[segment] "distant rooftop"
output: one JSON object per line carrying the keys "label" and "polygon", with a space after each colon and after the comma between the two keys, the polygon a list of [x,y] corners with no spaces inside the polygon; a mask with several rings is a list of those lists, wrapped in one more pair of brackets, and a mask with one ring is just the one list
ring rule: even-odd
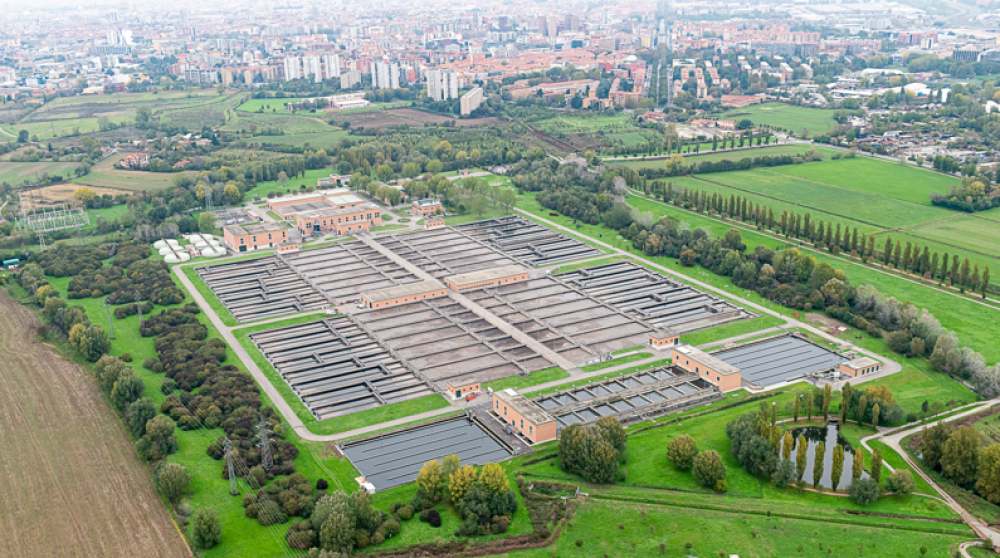
{"label": "distant rooftop", "polygon": [[267,222],[265,223],[242,225],[228,225],[224,227],[224,230],[235,236],[251,235],[256,234],[262,234],[287,230],[287,226],[281,223],[275,222]]}
{"label": "distant rooftop", "polygon": [[694,361],[707,367],[721,375],[740,374],[739,369],[695,347],[686,345],[673,349]]}
{"label": "distant rooftop", "polygon": [[373,303],[427,293],[432,291],[445,289],[445,286],[435,280],[424,281],[380,289],[361,293],[362,296]]}
{"label": "distant rooftop", "polygon": [[527,399],[522,395],[517,393],[514,389],[510,388],[494,392],[497,398],[513,409],[525,419],[530,421],[536,425],[552,422],[556,420],[553,416]]}
{"label": "distant rooftop", "polygon": [[520,266],[512,265],[499,267],[449,276],[444,279],[455,285],[460,286],[489,281],[520,274],[527,273],[528,270]]}

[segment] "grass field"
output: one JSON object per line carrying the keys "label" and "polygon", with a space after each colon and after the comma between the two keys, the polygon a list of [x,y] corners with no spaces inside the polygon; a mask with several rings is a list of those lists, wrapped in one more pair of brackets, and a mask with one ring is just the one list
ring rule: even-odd
{"label": "grass field", "polygon": [[859,157],[849,159],[829,160],[794,166],[776,167],[767,170],[774,172],[813,180],[821,183],[930,206],[930,194],[934,192],[946,193],[950,185],[958,183],[958,179],[908,165],[904,166],[883,160]]}
{"label": "grass field", "polygon": [[685,343],[696,346],[719,341],[741,335],[745,335],[779,326],[785,323],[783,319],[768,315],[757,317],[693,332],[684,336]]}
{"label": "grass field", "polygon": [[35,182],[44,174],[51,176],[71,176],[73,172],[81,164],[76,162],[41,162],[35,163],[2,161],[0,165],[0,183],[5,182],[13,186],[19,185],[26,182]]}
{"label": "grass field", "polygon": [[[316,115],[307,113],[294,115],[290,114],[250,113],[238,113],[237,117],[229,121],[222,129],[230,131],[241,131],[250,132],[252,124],[259,129],[266,128],[280,128],[286,135],[291,134],[317,132],[325,132],[335,130]],[[264,143],[270,142],[272,138],[277,138],[283,136],[256,136],[255,140]]]}
{"label": "grass field", "polygon": [[304,175],[300,177],[290,177],[284,186],[277,180],[257,183],[257,185],[246,193],[244,199],[252,199],[256,197],[265,198],[269,192],[276,192],[277,194],[296,193],[300,192],[300,187],[303,186],[316,188],[317,184],[317,179],[327,177],[338,172],[334,168],[304,170]]}
{"label": "grass field", "polygon": [[830,131],[836,127],[836,122],[833,118],[834,110],[800,107],[779,103],[765,103],[731,110],[723,114],[723,118],[736,120],[749,119],[755,125],[767,125],[785,129],[797,134],[804,129],[809,131],[809,136]]}
{"label": "grass field", "polygon": [[261,144],[284,145],[298,147],[302,147],[307,145],[315,149],[328,148],[337,144],[343,138],[349,137],[349,133],[345,131],[334,128],[328,128],[328,131],[310,132],[306,132],[276,136],[258,136],[252,140]]}
{"label": "grass field", "polygon": [[190,556],[187,546],[172,523],[171,516],[155,490],[150,474],[135,454],[130,439],[88,370],[61,358],[49,346],[36,340],[35,331],[41,322],[27,309],[0,291],[0,350],[4,363],[0,381],[0,404],[4,409],[4,420],[0,422],[0,438],[5,442],[0,460],[0,475],[7,480],[0,496],[0,530],[19,535],[0,538],[0,552],[6,556],[130,556],[145,555],[169,558]]}
{"label": "grass field", "polygon": [[158,173],[142,171],[109,170],[102,172],[93,172],[73,180],[76,184],[130,191],[143,190],[150,191],[163,189],[169,187],[176,173]]}
{"label": "grass field", "polygon": [[[752,170],[696,175],[695,180],[709,184],[723,185],[741,192],[750,193],[795,205],[801,208],[795,213],[812,212],[814,220],[820,218],[817,213],[826,213],[828,223],[831,217],[853,226],[855,222],[868,224],[870,228],[895,228],[943,218],[953,214],[950,210],[889,198],[875,193],[806,180],[771,169],[750,169]],[[813,164],[807,163],[796,167]]]}
{"label": "grass field", "polygon": [[[745,157],[753,158],[767,156],[772,157],[782,155],[803,155],[814,148],[826,154],[833,152],[809,145],[795,144],[792,145],[782,145],[739,150],[734,151],[704,152],[700,154],[685,156],[685,162],[690,165],[705,161],[711,161],[730,160],[737,161]],[[637,169],[649,168],[662,169],[665,164],[665,159],[653,159],[629,161],[609,161],[609,164],[617,166],[619,165]]]}

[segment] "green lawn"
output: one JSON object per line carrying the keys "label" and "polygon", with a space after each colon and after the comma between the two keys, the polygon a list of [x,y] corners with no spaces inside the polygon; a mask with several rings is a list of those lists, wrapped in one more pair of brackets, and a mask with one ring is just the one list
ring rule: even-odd
{"label": "green lawn", "polygon": [[683,335],[682,340],[686,343],[696,346],[714,342],[779,326],[785,323],[784,319],[768,315],[747,319],[732,323],[697,331]]}
{"label": "green lawn", "polygon": [[[829,154],[833,151],[810,145],[794,144],[793,145],[765,146],[742,150],[733,151],[711,152],[704,148],[700,154],[686,156],[685,161],[688,165],[695,164],[705,161],[731,160],[736,161],[746,157],[753,158],[766,156],[791,155],[802,155],[813,149]],[[636,169],[651,168],[662,169],[665,165],[665,159],[650,159],[646,160],[626,161],[609,161],[609,165],[624,166]],[[708,143],[709,148],[712,143]]]}
{"label": "green lawn", "polygon": [[581,368],[586,372],[591,372],[621,365],[649,358],[653,356],[653,354],[648,352],[639,353],[613,359],[590,365],[584,366]]}
{"label": "green lawn", "polygon": [[[968,539],[969,535],[948,535],[923,532],[903,531],[871,525],[846,525],[819,518],[784,518],[742,514],[738,508],[730,511],[688,508],[681,505],[655,505],[607,500],[587,500],[582,503],[560,538],[550,547],[509,553],[512,558],[591,558],[605,555],[624,558],[662,556],[669,558],[740,555],[761,558],[785,558],[793,556],[827,556],[828,549],[838,556],[857,556],[860,548],[862,556],[920,556],[919,548],[926,545],[932,556],[950,556],[949,549]],[[718,497],[715,505],[724,505],[724,499]],[[693,547],[689,550],[684,547],[688,542]]]}
{"label": "green lawn", "polygon": [[348,132],[331,127],[328,131],[307,132],[277,136],[259,136],[251,140],[262,144],[283,145],[298,147],[308,146],[316,150],[322,148],[327,149],[339,143],[341,139],[349,137]]}
{"label": "green lawn", "polygon": [[35,163],[2,161],[0,165],[0,183],[6,182],[14,187],[25,182],[35,182],[44,174],[51,176],[59,175],[70,178],[74,169],[81,165],[76,162],[41,162]]}
{"label": "green lawn", "polygon": [[[955,212],[949,210],[891,198],[876,193],[872,190],[864,191],[822,183],[775,171],[770,168],[759,168],[750,170],[700,175],[695,177],[696,181],[723,185],[738,191],[761,196],[779,202],[785,202],[798,207],[796,213],[812,212],[812,220],[821,219],[855,225],[854,221],[868,224],[872,228],[890,228],[911,225],[950,216]],[[777,216],[784,207],[774,207]],[[806,166],[812,163],[788,167]]]}
{"label": "green lawn", "polygon": [[266,199],[267,194],[272,191],[279,195],[304,192],[301,186],[317,188],[317,179],[328,177],[332,174],[337,174],[336,168],[325,168],[320,169],[305,170],[302,175],[295,177],[289,177],[284,186],[277,180],[260,182],[245,194],[244,199],[252,199],[258,197],[262,199]]}
{"label": "green lawn", "polygon": [[749,119],[755,126],[766,125],[783,128],[798,135],[804,129],[808,130],[810,136],[820,133],[824,133],[833,130],[837,124],[833,117],[834,111],[829,109],[820,109],[796,106],[780,103],[765,103],[741,108],[733,109],[720,116],[724,118],[736,120]]}
{"label": "green lawn", "polygon": [[893,198],[923,205],[930,205],[930,194],[934,192],[945,193],[950,185],[961,182],[956,178],[950,177],[927,170],[922,170],[909,165],[905,166],[883,160],[860,157],[810,163],[802,165],[769,168],[769,171],[813,180],[820,183]]}
{"label": "green lawn", "polygon": [[519,390],[529,387],[569,377],[569,373],[557,367],[553,367],[533,372],[526,379],[519,376],[513,376],[482,384],[482,389],[490,388],[495,391],[511,388]]}

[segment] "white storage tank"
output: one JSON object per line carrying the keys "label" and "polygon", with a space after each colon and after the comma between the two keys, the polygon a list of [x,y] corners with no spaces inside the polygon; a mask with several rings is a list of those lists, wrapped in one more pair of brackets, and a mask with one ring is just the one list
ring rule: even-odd
{"label": "white storage tank", "polygon": [[167,239],[166,242],[169,245],[173,247],[179,247],[179,243],[177,240],[173,239]]}
{"label": "white storage tank", "polygon": [[172,249],[168,247],[164,246],[158,250],[159,255],[164,256],[172,255],[174,253]]}
{"label": "white storage tank", "polygon": [[179,263],[180,259],[172,254],[171,255],[167,255],[164,260],[167,263]]}
{"label": "white storage tank", "polygon": [[188,253],[184,252],[180,252],[182,253],[179,253],[179,260],[182,262],[187,261],[191,259],[191,257]]}
{"label": "white storage tank", "polygon": [[167,243],[163,240],[159,240],[153,243],[153,247],[158,250],[159,250],[166,247]]}

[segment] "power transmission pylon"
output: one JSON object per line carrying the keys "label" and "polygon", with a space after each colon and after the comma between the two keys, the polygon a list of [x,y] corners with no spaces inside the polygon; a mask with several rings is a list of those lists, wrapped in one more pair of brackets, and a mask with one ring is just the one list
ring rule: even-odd
{"label": "power transmission pylon", "polygon": [[109,331],[109,338],[112,340],[116,339],[113,327],[112,317],[111,315],[108,298],[104,298],[104,303],[105,311],[107,316]]}
{"label": "power transmission pylon", "polygon": [[269,428],[269,423],[261,414],[260,420],[257,426],[259,442],[258,442],[257,446],[261,451],[261,465],[265,471],[269,470],[273,465],[269,442],[269,435],[271,432]]}
{"label": "power transmission pylon", "polygon": [[232,453],[233,451],[230,440],[227,437],[224,441],[224,452],[226,457],[230,484],[230,495],[236,496],[240,494],[237,487],[235,471],[234,473],[233,457]]}

